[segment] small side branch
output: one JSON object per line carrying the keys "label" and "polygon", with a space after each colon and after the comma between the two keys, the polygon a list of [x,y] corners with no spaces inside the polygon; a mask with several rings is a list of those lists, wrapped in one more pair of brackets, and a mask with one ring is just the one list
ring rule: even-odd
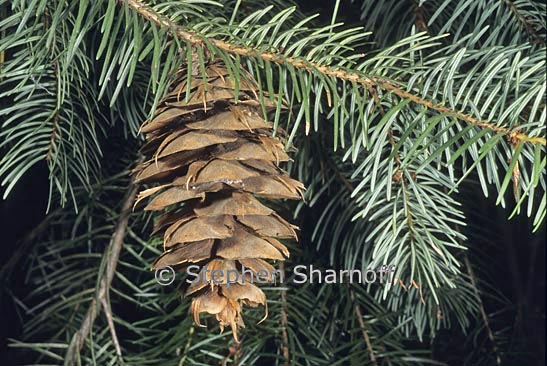
{"label": "small side branch", "polygon": [[427,32],[425,33],[430,34],[430,30],[428,26],[427,25],[427,19],[426,19],[424,7],[420,5],[418,0],[414,0],[412,4],[413,9],[415,17],[415,24],[418,30],[422,32]]}
{"label": "small side branch", "polygon": [[117,335],[115,328],[112,312],[111,306],[106,297],[102,297],[104,298],[100,298],[101,304],[104,310],[111,335],[112,340],[116,351],[117,356],[121,359],[122,355],[121,348]]}
{"label": "small side branch", "polygon": [[[289,366],[289,344],[287,328],[288,326],[288,318],[286,310],[287,300],[286,291],[282,289],[281,294],[281,324],[282,346],[281,344],[283,358],[285,359],[284,366]],[[280,268],[281,272],[285,275],[284,263],[281,261]]]}
{"label": "small side branch", "polygon": [[184,349],[183,354],[178,364],[178,366],[183,366],[188,356],[189,351],[191,346],[194,332],[195,331],[194,324],[192,324],[189,329],[187,337],[187,341]]}
{"label": "small side branch", "polygon": [[516,18],[524,30],[532,41],[533,42],[540,45],[545,46],[546,44],[545,40],[540,37],[539,36],[533,26],[526,17],[521,14],[518,9],[513,2],[509,0],[505,0],[505,3],[511,12]]}
{"label": "small side branch", "polygon": [[[53,122],[48,149],[46,156],[46,161],[50,161],[52,158],[55,151],[55,147],[56,141],[58,137],[59,131],[60,112],[58,107],[56,107],[55,113],[53,117]],[[59,85],[58,64],[56,60],[53,64],[54,70],[54,75],[57,80],[57,90],[59,90]],[[48,93],[50,92],[46,90]]]}
{"label": "small side branch", "polygon": [[241,343],[235,342],[237,341],[233,341],[230,345],[228,350],[228,354],[223,358],[221,365],[223,366],[227,366],[229,361],[233,356],[233,364],[234,366],[238,366],[239,364],[239,359],[241,352]]}
{"label": "small side branch", "polygon": [[471,282],[475,293],[478,298],[479,302],[479,306],[481,315],[488,337],[492,344],[492,350],[495,356],[496,360],[496,365],[501,366],[501,358],[495,340],[492,330],[489,324],[488,316],[487,315],[478,289],[475,275],[470,262],[467,255],[464,252],[464,259]]}
{"label": "small side branch", "polygon": [[98,293],[98,297],[92,300],[85,317],[78,332],[74,336],[67,352],[65,359],[65,365],[73,365],[91,331],[94,322],[101,310],[101,307],[104,308],[116,351],[117,355],[121,357],[121,349],[115,332],[111,309],[108,303],[108,295],[111,284],[114,277],[124,239],[127,231],[130,213],[138,191],[138,186],[131,181],[128,188],[128,193],[123,204],[110,244],[104,254],[106,258],[106,268],[102,276]]}
{"label": "small side branch", "polygon": [[360,329],[368,351],[370,355],[370,359],[374,366],[378,366],[378,363],[372,347],[372,344],[366,328],[366,324],[362,313],[358,304],[355,299],[355,295],[353,289],[350,289],[350,296],[354,306],[354,312],[359,324]]}

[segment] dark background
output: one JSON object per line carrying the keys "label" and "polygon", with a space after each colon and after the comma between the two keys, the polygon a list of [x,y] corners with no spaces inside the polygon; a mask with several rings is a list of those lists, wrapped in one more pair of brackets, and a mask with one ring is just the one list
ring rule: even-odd
{"label": "dark background", "polygon": [[[469,184],[464,191],[464,208],[470,227],[465,229],[470,245],[480,245],[481,239],[476,230],[477,226],[496,244],[478,248],[472,247],[467,255],[474,264],[487,262],[496,287],[514,304],[514,308],[492,321],[493,332],[512,326],[513,338],[524,343],[519,348],[529,355],[524,358],[531,361],[530,365],[545,365],[545,224],[537,234],[532,234],[530,221],[523,214],[507,222],[510,210],[495,206],[493,199],[485,199],[480,190]],[[35,166],[22,178],[6,200],[0,200],[0,229],[1,236],[0,269],[11,259],[15,249],[28,239],[32,232],[44,219],[47,203],[49,186],[47,165],[43,162]],[[20,264],[11,278],[0,278],[0,366],[16,365],[13,350],[8,347],[9,338],[19,338],[21,334],[21,322],[16,311],[12,295],[18,295],[18,289],[23,288],[25,269]],[[459,329],[442,330],[433,345],[435,359],[457,366],[462,364],[466,345],[466,335]],[[332,1],[298,1],[306,13],[318,11],[323,21],[330,21],[332,10]],[[345,1],[340,10],[340,16],[347,23],[359,23],[359,9]],[[486,312],[490,314],[496,311],[495,305],[484,299]],[[506,365],[527,366],[516,359],[506,361]]]}

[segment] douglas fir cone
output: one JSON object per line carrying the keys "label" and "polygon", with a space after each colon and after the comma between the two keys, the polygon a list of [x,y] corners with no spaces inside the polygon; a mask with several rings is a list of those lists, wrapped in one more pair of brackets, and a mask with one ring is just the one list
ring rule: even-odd
{"label": "douglas fir cone", "polygon": [[[187,288],[185,295],[193,295],[191,309],[195,321],[200,326],[199,315],[203,312],[215,315],[221,327],[230,326],[237,341],[237,328],[244,326],[241,314],[241,305],[267,305],[263,291],[244,278],[235,284],[218,284],[210,279],[211,270],[219,269],[223,271],[249,269],[255,274],[260,271],[272,274],[275,268],[265,260],[283,260],[289,256],[288,250],[278,239],[296,238],[295,228],[255,197],[299,199],[304,188],[300,182],[292,179],[279,167],[279,163],[289,161],[282,139],[272,136],[273,124],[265,120],[256,92],[257,88],[248,76],[235,82],[221,62],[216,61],[205,66],[206,78],[196,71],[188,81],[186,70],[179,74],[168,94],[161,102],[154,117],[141,128],[148,140],[142,151],[151,158],[135,169],[136,181],[142,183],[161,183],[140,193],[137,202],[155,194],[144,210],[165,211],[156,222],[154,233],[164,236],[164,253],[154,262],[154,269],[169,266],[181,271],[193,264],[209,271],[208,281],[196,281]],[[188,90],[189,98],[185,101]]]}

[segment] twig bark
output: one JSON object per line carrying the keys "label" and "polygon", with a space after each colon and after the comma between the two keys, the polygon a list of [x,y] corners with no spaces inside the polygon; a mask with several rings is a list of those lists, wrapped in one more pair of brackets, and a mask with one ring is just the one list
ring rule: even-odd
{"label": "twig bark", "polygon": [[[52,129],[48,148],[46,156],[46,161],[50,161],[52,158],[55,151],[55,145],[60,133],[59,123],[60,121],[60,111],[58,107],[56,107],[55,113],[52,119]],[[53,61],[54,74],[57,81],[57,91],[60,88],[59,83],[59,70],[58,61]],[[48,93],[50,92],[46,90]]]}
{"label": "twig bark", "polygon": [[[408,188],[405,182],[405,177],[401,169],[401,158],[399,152],[396,152],[393,158],[395,162],[397,169],[392,179],[396,180],[400,183],[403,190],[403,197],[405,202],[409,202],[410,198]],[[411,210],[409,204],[405,204],[405,214],[407,222],[409,229],[409,235],[412,246],[413,244],[414,246],[415,238],[414,221]],[[382,117],[386,115],[378,95],[376,88],[368,87],[368,90],[372,97]],[[387,136],[392,149],[396,149],[396,142],[391,128],[388,128],[387,132]],[[422,302],[424,302],[423,297],[422,298]]]}
{"label": "twig bark", "polygon": [[[354,291],[350,287],[350,297],[352,301],[355,315],[359,324],[359,327],[362,333],[363,338],[368,351],[369,351],[371,362],[375,365],[373,366],[378,366],[377,360],[373,350],[372,345],[370,338],[366,329],[366,324],[363,315],[359,306],[356,301]],[[329,164],[339,178],[351,193],[354,191],[354,187],[352,185],[347,179],[330,160],[328,160]]]}
{"label": "twig bark", "polygon": [[112,340],[114,344],[117,356],[120,358],[122,357],[121,347],[116,332],[112,314],[112,310],[109,301],[104,297],[100,298],[100,299],[103,309],[104,309],[107,321],[111,335]]}
{"label": "twig bark", "polygon": [[193,324],[192,324],[189,329],[187,337],[187,342],[184,349],[183,354],[178,364],[178,366],[183,366],[188,356],[188,353],[190,349],[195,329]]}
{"label": "twig bark", "polygon": [[16,243],[16,251],[10,257],[6,263],[0,268],[0,277],[7,280],[24,256],[28,254],[30,248],[37,238],[41,236],[46,229],[48,229],[51,222],[62,209],[58,208],[47,215],[35,228],[31,230],[21,239]]}
{"label": "twig bark", "polygon": [[287,57],[277,53],[261,51],[254,48],[235,45],[225,41],[213,38],[207,38],[195,33],[183,29],[166,17],[155,12],[140,0],[119,0],[123,4],[133,9],[144,18],[160,26],[169,29],[172,35],[194,46],[204,46],[206,42],[211,45],[230,54],[248,57],[259,58],[265,61],[280,64],[289,64],[294,68],[324,75],[362,85],[365,87],[374,86],[390,92],[400,97],[441,113],[450,115],[469,124],[503,134],[528,143],[546,145],[546,137],[532,137],[504,126],[499,126],[492,123],[480,120],[464,113],[433,102],[406,91],[390,81],[377,78],[370,78],[354,72],[309,61],[294,57]]}
{"label": "twig bark", "polygon": [[[286,292],[285,290],[281,290],[281,324],[282,346],[282,354],[285,361],[284,366],[289,366],[289,344],[287,328],[288,324],[288,318],[286,310],[287,301]],[[284,264],[282,261],[280,264],[280,269],[283,275],[285,275]]]}
{"label": "twig bark", "polygon": [[229,347],[228,353],[223,359],[221,365],[223,366],[227,366],[229,361],[230,361],[231,357],[233,357],[233,364],[234,366],[238,366],[239,364],[239,358],[241,351],[241,343],[235,342],[237,341],[232,341],[232,342]]}
{"label": "twig bark", "polygon": [[350,289],[350,297],[353,303],[354,307],[354,311],[357,319],[368,351],[370,355],[370,359],[374,366],[378,366],[378,363],[372,347],[372,342],[371,344],[370,338],[366,329],[366,326],[363,315],[361,311],[359,306],[356,301],[355,296],[353,289]]}
{"label": "twig bark", "polygon": [[104,254],[106,257],[106,267],[101,279],[97,298],[93,299],[78,332],[74,336],[67,352],[65,359],[65,365],[72,365],[76,363],[76,359],[91,331],[94,322],[101,310],[101,305],[105,312],[110,329],[117,354],[121,357],[121,349],[114,328],[114,324],[111,309],[107,302],[109,290],[114,277],[124,239],[127,231],[130,213],[138,191],[138,186],[131,180],[128,189],[128,193],[123,204],[110,244]]}
{"label": "twig bark", "polygon": [[501,359],[494,337],[493,333],[489,324],[488,316],[487,315],[478,289],[475,275],[470,262],[468,258],[467,254],[464,253],[464,259],[471,282],[475,293],[478,298],[480,311],[482,319],[486,329],[488,337],[492,344],[492,350],[496,358],[496,365],[501,365]]}
{"label": "twig bark", "polygon": [[513,2],[508,0],[504,0],[505,3],[509,9],[517,19],[523,29],[524,29],[528,36],[534,43],[545,46],[546,45],[545,40],[539,37],[537,33],[534,29],[532,25],[525,16],[524,17]]}
{"label": "twig bark", "polygon": [[415,25],[417,29],[428,34],[430,34],[430,30],[428,26],[427,25],[427,21],[424,8],[424,7],[419,5],[420,1],[416,0],[414,0],[412,4],[413,9],[415,16]]}

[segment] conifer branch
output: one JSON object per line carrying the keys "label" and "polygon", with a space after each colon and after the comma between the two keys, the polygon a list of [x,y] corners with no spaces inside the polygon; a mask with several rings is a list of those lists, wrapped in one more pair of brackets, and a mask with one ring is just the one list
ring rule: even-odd
{"label": "conifer branch", "polygon": [[[354,313],[358,321],[359,327],[362,333],[363,338],[368,351],[370,355],[370,359],[374,366],[378,366],[378,365],[366,327],[366,324],[360,308],[356,300],[354,291],[350,287],[350,297],[353,304]],[[354,191],[354,187],[340,171],[336,165],[329,159],[327,161],[336,174],[349,191],[350,193]]]}
{"label": "conifer branch", "polygon": [[[285,361],[284,365],[287,366],[289,365],[289,343],[287,330],[288,324],[288,318],[286,310],[287,300],[286,291],[282,289],[281,294],[281,322],[282,344],[282,354]],[[282,261],[279,266],[283,276],[285,276],[285,271],[284,264]]]}
{"label": "conifer branch", "polygon": [[541,39],[530,23],[527,18],[523,16],[513,2],[509,0],[504,0],[505,3],[511,12],[516,18],[530,38],[534,42],[542,46],[546,46],[545,40]]}
{"label": "conifer branch", "polygon": [[239,366],[239,356],[241,352],[241,343],[239,343],[234,340],[231,341],[228,351],[228,353],[223,359],[221,365],[223,366],[227,366],[233,356],[233,362],[231,363],[235,366]]}
{"label": "conifer branch", "polygon": [[464,259],[468,274],[469,274],[474,291],[477,297],[479,302],[479,306],[482,319],[487,332],[488,337],[492,344],[492,350],[495,356],[496,360],[496,365],[501,365],[501,359],[499,353],[492,330],[489,323],[488,317],[485,310],[483,301],[480,296],[479,290],[477,286],[476,277],[472,268],[470,262],[466,253],[464,253]]}
{"label": "conifer branch", "polygon": [[363,315],[358,304],[355,299],[355,295],[353,289],[350,289],[350,295],[351,299],[354,304],[354,308],[355,314],[357,319],[368,351],[370,355],[370,359],[374,366],[378,366],[377,360],[373,350],[369,335],[366,329],[366,324],[365,324]]}
{"label": "conifer branch", "polygon": [[104,310],[113,343],[116,351],[116,355],[121,359],[122,355],[121,348],[117,334],[115,328],[112,312],[111,306],[109,302],[105,297],[100,298],[102,306]]}
{"label": "conifer branch", "polygon": [[65,365],[69,365],[76,359],[91,331],[94,322],[101,310],[101,304],[104,307],[117,353],[121,356],[121,349],[113,328],[113,320],[110,326],[110,319],[112,318],[110,307],[104,306],[107,301],[109,289],[113,280],[126,233],[128,228],[129,216],[138,192],[139,186],[131,180],[128,189],[128,193],[123,205],[109,246],[104,253],[106,257],[106,267],[101,279],[98,293],[98,297],[92,300],[85,317],[78,332],[75,334],[69,347],[65,359]]}
{"label": "conifer branch", "polygon": [[[53,120],[53,124],[48,148],[46,156],[46,161],[50,162],[51,159],[54,152],[56,140],[58,136],[59,124],[59,114],[60,112],[58,104],[54,113]],[[56,80],[56,86],[57,94],[59,94],[60,85],[59,78],[59,68],[58,61],[55,60],[53,63],[53,74]],[[49,28],[50,18],[49,14],[46,10],[44,20],[46,28]],[[50,93],[49,92],[46,88],[46,92]]]}
{"label": "conifer branch", "polygon": [[[51,132],[49,144],[46,156],[46,161],[50,161],[54,152],[55,146],[56,141],[60,132],[59,125],[59,118],[60,120],[59,113],[60,113],[59,106],[57,106],[54,113],[53,120],[52,132]],[[60,87],[59,82],[58,67],[58,63],[56,60],[53,64],[54,70],[54,76],[57,81],[57,92]]]}
{"label": "conifer branch", "polygon": [[481,128],[490,130],[527,143],[546,145],[546,137],[530,136],[517,130],[513,130],[505,126],[499,126],[493,123],[480,120],[472,116],[431,101],[409,92],[405,91],[403,87],[396,85],[390,81],[377,78],[370,78],[354,72],[328,66],[294,57],[287,57],[279,53],[261,51],[254,48],[235,45],[225,41],[213,38],[206,38],[194,32],[184,30],[166,17],[155,12],[146,4],[139,0],[120,0],[120,2],[135,10],[142,17],[162,27],[169,29],[172,35],[194,46],[203,46],[207,43],[221,50],[233,55],[261,59],[265,61],[277,64],[288,64],[297,69],[312,73],[317,73],[337,79],[361,85],[365,87],[374,86],[390,92],[402,98],[406,99],[440,113],[450,115],[464,122]]}
{"label": "conifer branch", "polygon": [[[537,229],[545,219],[545,130],[540,124],[545,118],[542,46],[529,45],[536,36],[544,46],[542,3],[511,0],[480,5],[474,1],[441,0],[420,8],[418,0],[378,2],[363,0],[367,28],[378,28],[373,46],[357,21],[344,25],[310,26],[313,16],[299,12],[292,1],[204,1],[190,2],[121,0],[104,3],[38,0],[29,3],[0,1],[0,83],[7,86],[0,94],[2,129],[0,133],[0,179],[8,192],[37,161],[49,168],[50,202],[57,190],[63,204],[72,198],[76,210],[56,209],[21,242],[0,275],[28,272],[13,302],[22,319],[21,341],[11,340],[13,347],[22,347],[29,364],[118,364],[229,365],[276,362],[281,366],[321,365],[343,363],[409,366],[439,363],[445,340],[453,342],[451,332],[438,333],[456,323],[485,337],[486,345],[467,341],[456,360],[484,358],[495,365],[522,354],[524,342],[515,342],[524,307],[510,324],[493,324],[492,316],[500,309],[487,307],[484,296],[504,295],[506,288],[484,285],[479,268],[461,253],[466,234],[457,228],[467,220],[453,194],[471,172],[485,193],[497,187],[499,200],[505,208],[512,181],[517,202],[514,216],[523,207]],[[283,135],[296,144],[299,152],[290,169],[307,182],[311,211],[302,205],[295,211],[307,224],[303,235],[317,246],[312,253],[298,252],[293,261],[326,262],[336,268],[377,268],[380,262],[397,264],[400,276],[412,267],[413,278],[408,286],[398,277],[387,289],[378,287],[367,293],[349,285],[318,293],[315,286],[305,287],[295,296],[283,290],[271,312],[277,316],[264,327],[248,323],[243,344],[201,331],[185,319],[181,324],[178,296],[160,296],[145,267],[159,254],[146,233],[153,216],[129,214],[139,181],[130,182],[119,168],[134,156],[137,130],[153,104],[160,128],[149,134],[146,150],[152,153],[168,134],[178,140],[176,148],[187,148],[186,135],[210,136],[217,146],[165,155],[142,165],[160,184],[178,174],[192,175],[215,154],[243,158],[235,148],[249,147],[248,160],[256,160],[259,141],[247,131],[218,133],[182,129],[218,125],[212,117],[233,111],[237,124],[275,108],[274,126],[288,130]],[[191,200],[157,221],[162,225],[226,197],[227,187],[214,193],[213,180],[201,184],[209,201]],[[124,322],[115,309],[140,308],[138,322]],[[238,204],[233,214],[235,226],[249,220]],[[183,79],[187,67],[186,88],[170,88],[172,76]],[[191,308],[217,316],[204,301]],[[204,255],[216,254],[220,240],[213,238],[212,250],[203,249]],[[288,121],[280,113],[286,103],[292,108]],[[170,115],[164,112],[189,113],[163,124]],[[215,56],[225,66],[208,70]],[[229,168],[212,170],[211,176],[235,171]],[[428,334],[440,341],[426,345],[422,340]],[[171,250],[161,260],[176,259]],[[160,309],[179,309],[168,316]],[[218,230],[231,230],[219,220]],[[221,136],[236,142],[217,143]],[[439,39],[446,29],[453,35]],[[170,170],[183,159],[186,165]],[[503,298],[498,307],[509,309]],[[516,345],[503,351],[500,344]],[[257,174],[251,165],[244,171]],[[318,132],[304,139],[312,128]],[[523,290],[516,297],[529,298]],[[481,217],[477,226],[490,221]],[[372,50],[369,56],[357,52]]]}
{"label": "conifer branch", "polygon": [[428,34],[430,34],[430,30],[428,26],[427,25],[427,20],[425,14],[424,7],[420,5],[418,0],[414,0],[412,3],[413,10],[415,15],[415,25],[417,29]]}
{"label": "conifer branch", "polygon": [[39,237],[50,228],[52,219],[62,210],[57,208],[51,212],[34,228],[29,231],[22,239],[18,240],[16,246],[18,250],[14,252],[12,256],[3,265],[0,269],[0,278],[7,279],[18,265],[22,259],[27,255],[35,241]]}
{"label": "conifer branch", "polygon": [[192,324],[188,330],[187,341],[184,349],[183,354],[178,364],[178,366],[182,366],[184,365],[189,353],[190,348],[192,343],[194,331],[195,331],[194,324]]}
{"label": "conifer branch", "polygon": [[[414,246],[416,241],[415,234],[414,222],[409,202],[410,200],[408,188],[405,181],[406,178],[401,170],[401,158],[398,150],[393,157],[397,168],[393,176],[389,177],[401,185],[403,192],[403,199],[405,203],[405,215],[409,230],[409,236],[412,247]],[[375,88],[369,88],[368,90],[372,97],[382,117],[386,114],[379,99],[377,91]],[[397,145],[391,128],[388,128],[387,135],[391,147],[395,150]],[[422,303],[425,303],[422,295],[421,297]],[[412,278],[411,282],[415,282]]]}

